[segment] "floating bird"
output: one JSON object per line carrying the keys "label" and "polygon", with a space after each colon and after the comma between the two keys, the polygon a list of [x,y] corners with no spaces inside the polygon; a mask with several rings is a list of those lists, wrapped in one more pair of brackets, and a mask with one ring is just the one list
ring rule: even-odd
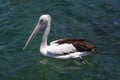
{"label": "floating bird", "polygon": [[45,30],[45,32],[42,38],[42,41],[40,46],[40,50],[41,54],[42,54],[49,57],[60,59],[67,59],[78,58],[82,59],[83,56],[86,56],[91,54],[92,51],[93,53],[96,49],[96,47],[90,43],[86,42],[84,39],[80,39],[68,38],[56,40],[51,42],[50,45],[47,45],[47,41],[50,30],[51,24],[51,16],[49,15],[42,15],[39,20],[35,28],[30,36],[27,41],[23,49],[25,49],[28,45],[34,38],[38,32],[39,30],[44,28]]}

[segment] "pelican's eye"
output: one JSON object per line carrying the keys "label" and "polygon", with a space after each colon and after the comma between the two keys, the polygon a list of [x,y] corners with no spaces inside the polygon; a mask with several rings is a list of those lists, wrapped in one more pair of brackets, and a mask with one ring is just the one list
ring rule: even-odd
{"label": "pelican's eye", "polygon": [[40,22],[43,22],[43,19],[41,19]]}
{"label": "pelican's eye", "polygon": [[42,19],[39,21],[40,25],[43,21],[43,19]]}

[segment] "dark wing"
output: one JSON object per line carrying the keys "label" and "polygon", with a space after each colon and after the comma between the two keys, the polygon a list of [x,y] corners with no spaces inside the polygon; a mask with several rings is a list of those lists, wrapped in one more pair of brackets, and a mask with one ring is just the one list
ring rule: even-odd
{"label": "dark wing", "polygon": [[60,45],[61,44],[66,44],[64,43],[71,44],[75,47],[77,51],[81,52],[86,51],[95,51],[96,49],[96,47],[90,43],[87,42],[83,39],[75,39],[71,38],[67,38],[65,39],[61,39],[56,41],[55,43],[56,43]]}

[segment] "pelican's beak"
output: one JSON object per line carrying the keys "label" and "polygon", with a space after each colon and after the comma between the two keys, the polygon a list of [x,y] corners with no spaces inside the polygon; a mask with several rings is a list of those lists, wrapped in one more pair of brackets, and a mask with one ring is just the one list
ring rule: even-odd
{"label": "pelican's beak", "polygon": [[32,33],[28,39],[23,49],[25,49],[28,45],[34,38],[38,32],[42,27],[42,23],[38,22]]}

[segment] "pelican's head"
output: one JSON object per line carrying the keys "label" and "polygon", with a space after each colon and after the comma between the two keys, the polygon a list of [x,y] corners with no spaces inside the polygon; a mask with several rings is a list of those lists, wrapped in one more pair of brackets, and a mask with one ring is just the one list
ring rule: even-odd
{"label": "pelican's head", "polygon": [[39,20],[37,24],[29,38],[26,43],[23,49],[25,49],[28,45],[33,39],[36,35],[40,29],[48,27],[50,27],[51,20],[51,16],[47,14],[45,15],[40,16]]}
{"label": "pelican's head", "polygon": [[51,21],[51,16],[47,14],[45,15],[41,15],[39,19],[38,24],[36,27],[45,28],[49,25],[50,25]]}
{"label": "pelican's head", "polygon": [[47,14],[45,15],[40,16],[39,21],[39,23],[47,23],[47,24],[51,22],[51,16]]}

